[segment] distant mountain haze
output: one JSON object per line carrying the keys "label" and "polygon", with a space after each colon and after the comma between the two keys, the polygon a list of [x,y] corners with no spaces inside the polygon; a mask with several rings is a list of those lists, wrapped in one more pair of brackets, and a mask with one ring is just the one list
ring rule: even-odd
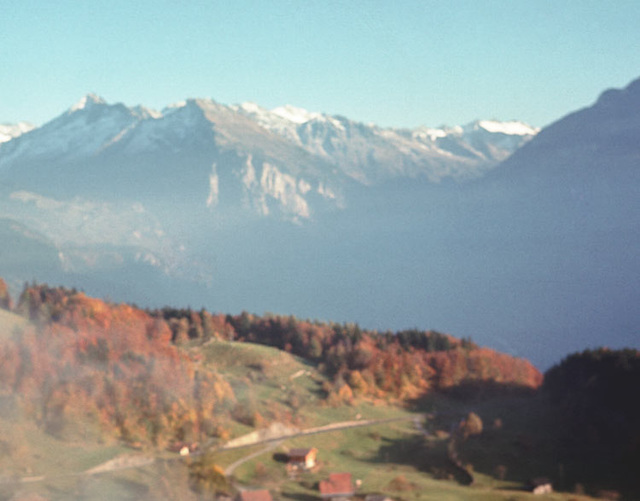
{"label": "distant mountain haze", "polygon": [[[336,321],[355,321],[371,329],[433,328],[530,359],[544,369],[568,352],[599,344],[637,346],[639,278],[640,208],[638,169],[640,153],[640,85],[637,80],[625,89],[605,92],[594,105],[574,113],[540,131],[523,123],[480,120],[464,126],[409,129],[388,129],[288,106],[267,110],[251,102],[227,107],[209,99],[190,99],[159,111],[110,103],[90,94],[42,127],[8,132],[0,146],[0,213],[7,231],[33,232],[40,264],[57,251],[58,266],[33,266],[33,276],[14,258],[0,261],[0,273],[15,285],[32,278],[81,287],[92,294],[149,305],[188,305],[226,312],[265,311]],[[22,253],[30,240],[23,236],[11,252]]]}

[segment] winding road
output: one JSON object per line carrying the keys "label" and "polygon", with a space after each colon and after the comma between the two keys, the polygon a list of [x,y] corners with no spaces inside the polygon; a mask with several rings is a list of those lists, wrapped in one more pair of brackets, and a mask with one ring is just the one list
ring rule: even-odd
{"label": "winding road", "polygon": [[[236,461],[225,469],[225,473],[228,477],[242,464],[264,453],[277,447],[285,440],[310,435],[325,433],[353,428],[373,426],[395,422],[408,421],[415,421],[425,416],[419,415],[413,415],[404,417],[383,419],[343,421],[322,426],[299,430],[286,427],[280,424],[274,423],[269,429],[251,433],[231,440],[222,446],[206,448],[199,452],[191,454],[191,457],[201,455],[207,452],[225,451],[255,446],[261,444],[267,444],[265,448],[247,455]],[[79,476],[88,476],[143,467],[152,464],[156,461],[173,461],[184,460],[186,456],[164,457],[159,455],[153,456],[138,455],[134,456],[125,455],[117,457],[111,460],[84,471],[64,474],[68,477]],[[0,484],[13,483],[29,483],[42,482],[52,478],[60,479],[61,475],[50,476],[34,476],[18,478],[0,478]]]}

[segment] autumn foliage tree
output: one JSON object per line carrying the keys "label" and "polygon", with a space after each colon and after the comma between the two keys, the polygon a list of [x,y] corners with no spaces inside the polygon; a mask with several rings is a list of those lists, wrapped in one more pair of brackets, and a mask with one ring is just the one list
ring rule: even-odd
{"label": "autumn foliage tree", "polygon": [[482,420],[479,415],[473,412],[470,412],[465,419],[461,422],[459,427],[462,434],[465,439],[472,436],[480,435],[483,430],[483,424]]}
{"label": "autumn foliage tree", "polygon": [[264,344],[282,349],[317,363],[334,382],[332,391],[345,393],[343,383],[348,384],[354,395],[383,397],[414,398],[431,390],[448,389],[472,382],[481,383],[489,382],[497,386],[525,388],[538,388],[542,381],[542,374],[527,361],[476,346],[470,339],[460,340],[435,331],[420,331],[416,329],[382,333],[364,330],[355,324],[330,324],[273,315],[261,317],[244,312],[237,316],[227,316],[227,322],[233,327],[237,340]]}
{"label": "autumn foliage tree", "polygon": [[113,430],[126,441],[161,445],[189,434],[199,435],[203,420],[211,418],[218,404],[234,398],[232,389],[220,375],[203,371],[195,371],[193,362],[171,342],[174,337],[169,323],[162,318],[128,305],[107,303],[87,296],[77,291],[40,285],[25,287],[15,310],[34,322],[0,346],[0,382],[22,396],[36,419],[51,434],[63,434],[76,415],[89,413],[94,415],[105,430]]}
{"label": "autumn foliage tree", "polygon": [[356,324],[325,323],[275,315],[258,316],[245,312],[235,316],[209,313],[205,310],[167,308],[146,311],[129,305],[113,304],[90,298],[77,290],[28,284],[21,294],[15,311],[31,320],[32,324],[0,347],[2,383],[31,397],[33,411],[50,433],[62,433],[79,409],[88,409],[96,415],[105,428],[113,428],[127,441],[147,441],[158,445],[168,440],[202,435],[204,429],[215,429],[215,414],[219,408],[241,409],[234,401],[233,392],[222,376],[205,370],[195,370],[195,363],[179,345],[191,346],[219,339],[266,344],[305,358],[316,365],[330,379],[323,387],[329,401],[338,404],[364,397],[401,399],[413,399],[435,390],[445,390],[475,384],[538,388],[543,377],[529,362],[477,346],[468,339],[462,340],[434,331],[409,330],[379,333],[362,329]]}
{"label": "autumn foliage tree", "polygon": [[12,304],[11,303],[11,299],[8,287],[5,281],[0,277],[0,309],[4,309],[7,310],[11,309]]}

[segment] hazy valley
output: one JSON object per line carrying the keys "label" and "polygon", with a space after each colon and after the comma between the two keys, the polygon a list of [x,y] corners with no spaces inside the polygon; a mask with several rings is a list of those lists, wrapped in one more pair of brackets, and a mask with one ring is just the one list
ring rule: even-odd
{"label": "hazy valley", "polygon": [[228,106],[206,99],[187,100],[159,111],[108,103],[90,94],[57,118],[37,128],[13,127],[12,138],[0,145],[0,230],[5,235],[0,270],[16,294],[26,279],[84,288],[88,293],[147,306],[204,306],[217,312],[273,312],[334,321],[355,322],[374,329],[436,328],[530,359],[544,369],[569,352],[605,343],[613,347],[636,345],[639,216],[637,131],[638,85],[636,81],[625,89],[606,91],[593,106],[575,112],[540,131],[521,123],[481,120],[462,127],[387,129],[290,107],[267,110],[251,103]]}

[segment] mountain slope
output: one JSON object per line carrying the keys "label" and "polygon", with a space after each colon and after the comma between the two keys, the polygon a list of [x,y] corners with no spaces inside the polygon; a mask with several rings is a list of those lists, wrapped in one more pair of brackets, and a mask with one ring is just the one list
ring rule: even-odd
{"label": "mountain slope", "polygon": [[640,158],[637,144],[640,133],[640,79],[630,83],[625,89],[611,89],[604,92],[593,105],[570,114],[547,127],[536,136],[535,140],[524,146],[493,173],[496,177],[519,176],[523,175],[540,177],[567,174],[589,174],[612,175],[618,169],[625,169],[628,175],[637,170],[633,168]]}
{"label": "mountain slope", "polygon": [[640,184],[640,79],[623,89],[605,91],[593,105],[566,116],[543,130],[532,140],[476,184],[469,187],[469,223],[486,228],[485,235],[500,243],[500,247],[511,250],[501,264],[500,269],[512,269],[512,291],[528,299],[528,305],[518,307],[519,317],[538,316],[538,325],[533,321],[514,322],[514,332],[521,336],[536,334],[541,346],[554,345],[567,352],[606,343],[612,347],[638,346],[637,329],[640,324],[640,314],[635,306],[640,298],[638,285],[640,278]]}
{"label": "mountain slope", "polygon": [[6,142],[11,140],[35,128],[33,125],[25,122],[20,122],[16,124],[0,124],[0,143]]}
{"label": "mountain slope", "polygon": [[28,278],[33,278],[39,273],[61,271],[62,267],[58,250],[52,242],[42,235],[30,229],[17,221],[10,219],[0,218],[0,272],[13,275],[17,273],[22,275],[32,273]]}

